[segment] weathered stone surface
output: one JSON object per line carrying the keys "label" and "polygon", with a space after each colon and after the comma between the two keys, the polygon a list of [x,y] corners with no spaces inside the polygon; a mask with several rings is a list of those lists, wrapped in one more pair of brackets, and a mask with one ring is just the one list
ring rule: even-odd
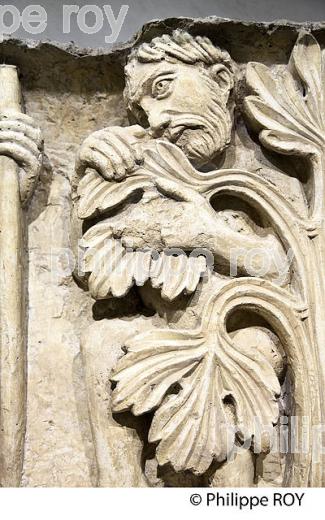
{"label": "weathered stone surface", "polygon": [[[175,19],[147,24],[131,43],[110,52],[81,50],[47,43],[2,42],[1,49],[7,63],[18,65],[26,112],[41,129],[44,141],[43,165],[33,197],[23,210],[27,230],[25,275],[27,300],[27,419],[21,486],[205,486],[322,485],[322,465],[315,466],[309,451],[287,458],[272,448],[264,435],[255,456],[241,448],[233,461],[225,462],[237,441],[228,430],[237,426],[240,442],[251,439],[254,415],[273,430],[279,429],[282,417],[306,416],[310,427],[324,423],[321,396],[325,386],[321,372],[323,303],[322,154],[325,140],[320,50],[311,33],[323,48],[325,35],[323,24],[251,24],[211,18],[204,20]],[[215,263],[215,270],[200,280],[210,258],[169,260],[164,250],[180,247],[188,254],[197,248],[208,249]],[[105,261],[100,266],[106,270],[114,251],[125,256],[127,247],[132,270],[106,273],[94,269],[96,254]],[[76,271],[72,257],[78,253],[78,240],[87,251],[85,273]],[[10,148],[1,152],[30,170]],[[151,75],[156,92],[149,91],[143,80]],[[229,272],[235,249],[237,273]],[[188,114],[177,127],[177,111]],[[138,47],[166,34],[171,35],[150,45]],[[140,255],[144,272],[134,271]],[[247,270],[247,254],[257,251]],[[158,255],[154,262],[148,258],[154,250]],[[160,119],[169,110],[170,121]]]}

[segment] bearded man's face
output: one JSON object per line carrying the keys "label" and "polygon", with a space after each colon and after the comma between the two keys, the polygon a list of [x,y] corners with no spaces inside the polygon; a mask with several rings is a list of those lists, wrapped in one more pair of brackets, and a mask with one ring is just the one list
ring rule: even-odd
{"label": "bearded man's face", "polygon": [[[232,84],[225,82],[225,69],[222,65],[206,68],[199,64],[193,65],[163,61],[156,63],[142,63],[134,60],[126,67],[127,83],[126,91],[130,104],[138,106],[146,115],[152,137],[166,139],[180,147],[189,159],[198,166],[208,163],[229,144],[231,132],[231,117],[227,104]],[[218,82],[218,73],[223,80]]]}

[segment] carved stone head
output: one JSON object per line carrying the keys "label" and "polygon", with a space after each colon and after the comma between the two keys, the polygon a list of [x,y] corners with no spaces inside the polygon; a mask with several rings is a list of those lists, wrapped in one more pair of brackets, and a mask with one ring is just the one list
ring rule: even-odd
{"label": "carved stone head", "polygon": [[171,35],[164,35],[140,46],[132,52],[125,70],[126,74],[125,99],[130,110],[139,122],[148,125],[152,137],[166,139],[180,147],[191,161],[198,166],[208,163],[230,143],[231,125],[230,94],[234,84],[234,66],[228,53],[214,46],[208,38],[198,36],[194,37],[183,31],[177,30]]}

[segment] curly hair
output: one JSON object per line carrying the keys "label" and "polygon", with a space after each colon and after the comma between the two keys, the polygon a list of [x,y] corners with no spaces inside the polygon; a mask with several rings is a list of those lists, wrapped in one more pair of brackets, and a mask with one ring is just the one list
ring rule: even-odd
{"label": "curly hair", "polygon": [[186,32],[181,30],[174,30],[171,36],[166,34],[160,37],[156,37],[149,43],[144,43],[130,53],[129,61],[136,59],[141,63],[158,62],[164,60],[174,63],[178,61],[188,64],[194,64],[199,62],[208,66],[210,66],[221,62],[231,70],[233,70],[233,63],[228,53],[213,45],[209,38],[201,36],[193,36]]}
{"label": "curly hair", "polygon": [[235,71],[235,65],[227,51],[222,50],[211,42],[209,38],[202,36],[193,36],[185,31],[177,29],[173,31],[171,35],[166,34],[155,38],[149,43],[143,43],[138,47],[132,50],[129,56],[125,71],[126,78],[125,99],[131,109],[133,94],[131,91],[128,79],[132,76],[132,71],[136,62],[141,63],[153,63],[163,61],[174,63],[180,62],[185,64],[198,65],[208,68],[216,64],[223,64],[234,77]]}

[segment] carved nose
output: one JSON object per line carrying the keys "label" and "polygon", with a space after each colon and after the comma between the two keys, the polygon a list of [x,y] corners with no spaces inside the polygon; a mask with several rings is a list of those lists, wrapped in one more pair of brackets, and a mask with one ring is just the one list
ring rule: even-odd
{"label": "carved nose", "polygon": [[149,117],[149,121],[150,127],[152,134],[154,137],[158,137],[162,135],[169,126],[170,124],[170,118],[169,116],[156,118],[153,116],[154,117]]}

